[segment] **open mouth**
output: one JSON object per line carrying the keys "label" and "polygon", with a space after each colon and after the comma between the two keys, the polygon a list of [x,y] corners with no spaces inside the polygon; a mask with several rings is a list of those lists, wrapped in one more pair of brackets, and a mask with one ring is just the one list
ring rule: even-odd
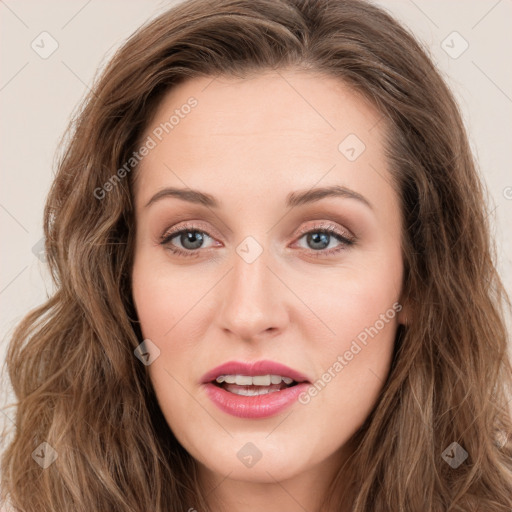
{"label": "open mouth", "polygon": [[235,417],[251,419],[258,419],[271,417],[280,413],[297,402],[299,396],[306,391],[311,384],[311,378],[288,366],[271,360],[262,360],[249,363],[242,361],[229,361],[208,371],[202,378],[201,382],[208,397],[221,411]]}
{"label": "open mouth", "polygon": [[278,375],[257,375],[253,376],[239,375],[221,375],[211,382],[216,386],[221,388],[228,392],[238,395],[245,396],[258,396],[278,392],[297,385],[298,383],[291,378]]}

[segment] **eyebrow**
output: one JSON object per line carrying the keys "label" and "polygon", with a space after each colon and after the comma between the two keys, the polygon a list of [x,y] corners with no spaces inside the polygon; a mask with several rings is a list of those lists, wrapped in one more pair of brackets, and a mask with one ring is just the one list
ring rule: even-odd
{"label": "eyebrow", "polygon": [[[286,206],[291,208],[301,205],[315,202],[328,197],[338,197],[355,199],[361,202],[371,209],[373,209],[372,204],[362,195],[346,187],[336,185],[332,186],[293,192],[288,195],[286,199]],[[173,197],[192,203],[206,206],[210,208],[219,208],[221,205],[219,201],[209,194],[188,188],[184,189],[181,188],[167,187],[154,194],[144,207],[148,207],[152,204],[164,198]]]}
{"label": "eyebrow", "polygon": [[290,193],[287,197],[286,205],[289,207],[293,207],[308,203],[315,202],[327,197],[338,197],[355,199],[361,202],[371,209],[373,208],[370,202],[362,195],[346,187],[337,185],[333,186],[312,189],[305,191],[299,191]]}

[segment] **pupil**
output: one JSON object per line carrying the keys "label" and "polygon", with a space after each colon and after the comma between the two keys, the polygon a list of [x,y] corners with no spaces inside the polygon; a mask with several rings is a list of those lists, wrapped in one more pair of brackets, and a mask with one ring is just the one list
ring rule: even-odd
{"label": "pupil", "polygon": [[311,247],[314,249],[323,249],[329,245],[329,239],[330,235],[326,233],[323,233],[319,232],[317,233],[309,234],[307,235],[307,239],[308,243],[313,242],[313,244],[320,244],[320,247],[316,246]]}
{"label": "pupil", "polygon": [[[203,240],[203,236],[199,232],[195,231],[191,231],[183,234],[182,233],[180,241],[185,249],[195,249],[199,248],[202,244]],[[190,242],[193,246],[187,246]]]}

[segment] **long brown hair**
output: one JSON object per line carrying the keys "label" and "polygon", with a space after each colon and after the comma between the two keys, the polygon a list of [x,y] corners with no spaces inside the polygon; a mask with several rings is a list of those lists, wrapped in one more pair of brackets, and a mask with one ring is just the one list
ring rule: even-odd
{"label": "long brown hair", "polygon": [[[489,234],[489,201],[477,172],[458,107],[443,80],[417,41],[384,11],[360,0],[191,0],[174,7],[139,29],[113,57],[72,121],[44,213],[47,259],[57,290],[47,302],[28,314],[15,330],[8,350],[7,367],[16,397],[15,432],[2,457],[2,494],[17,511],[155,511],[208,510],[203,490],[198,487],[194,460],[175,439],[159,409],[146,369],[132,354],[142,340],[132,301],[130,282],[134,228],[132,188],[136,168],[113,180],[113,176],[130,159],[151,116],[166,92],[179,82],[198,76],[247,76],[267,70],[298,69],[334,76],[357,91],[380,110],[386,129],[386,150],[393,181],[402,203],[404,272],[403,295],[410,308],[408,323],[398,331],[392,368],[375,409],[355,437],[357,447],[350,461],[351,510],[358,512],[421,511],[465,511],[510,512],[512,505],[512,429],[508,404],[512,387],[512,369],[508,358],[504,311],[511,305],[495,268],[495,249]],[[31,454],[45,441],[58,456],[45,470],[35,463]],[[333,481],[324,508],[336,510],[343,482],[340,474]],[[443,455],[456,442],[468,457],[455,469]],[[95,191],[108,189],[104,197]]]}

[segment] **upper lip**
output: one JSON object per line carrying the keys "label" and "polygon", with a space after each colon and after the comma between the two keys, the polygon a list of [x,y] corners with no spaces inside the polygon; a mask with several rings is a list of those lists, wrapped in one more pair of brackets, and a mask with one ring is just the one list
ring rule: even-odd
{"label": "upper lip", "polygon": [[201,383],[206,383],[211,382],[221,375],[243,375],[247,376],[266,375],[278,375],[291,378],[297,382],[309,382],[308,378],[299,372],[283,364],[268,360],[263,360],[250,363],[235,361],[230,361],[220,365],[207,372],[201,379]]}

